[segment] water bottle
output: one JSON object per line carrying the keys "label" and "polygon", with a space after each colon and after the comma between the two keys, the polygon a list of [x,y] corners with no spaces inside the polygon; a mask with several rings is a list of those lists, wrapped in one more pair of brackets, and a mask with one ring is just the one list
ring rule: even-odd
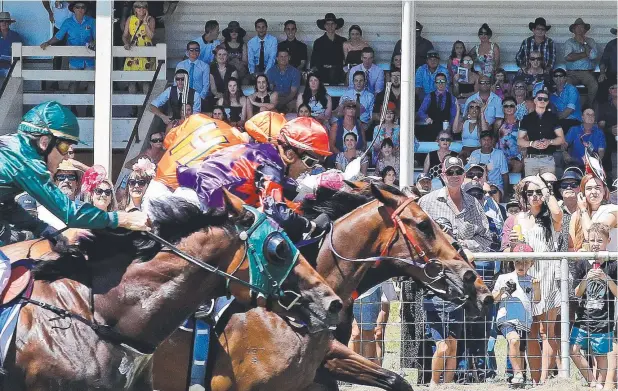
{"label": "water bottle", "polygon": [[443,131],[447,131],[449,127],[449,121],[443,121]]}

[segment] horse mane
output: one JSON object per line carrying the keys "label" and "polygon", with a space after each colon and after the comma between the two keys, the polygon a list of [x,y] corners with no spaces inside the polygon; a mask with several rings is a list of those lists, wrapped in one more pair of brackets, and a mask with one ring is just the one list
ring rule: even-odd
{"label": "horse mane", "polygon": [[[143,233],[119,228],[87,231],[78,237],[74,244],[70,244],[62,235],[54,246],[53,250],[60,255],[56,260],[40,260],[33,270],[35,278],[39,280],[54,281],[61,278],[68,278],[82,281],[86,278],[91,278],[93,267],[107,260],[114,258],[111,262],[121,263],[115,258],[123,258],[130,263],[137,260],[142,262],[152,259],[161,249],[161,245]],[[197,206],[187,200],[177,197],[167,197],[151,201],[150,208],[150,216],[154,221],[152,228],[152,232],[174,244],[190,234],[209,227],[220,227],[231,233],[234,229],[234,224],[249,224],[245,219],[253,217],[249,212],[237,219],[230,218],[224,209],[211,209],[203,211]]]}

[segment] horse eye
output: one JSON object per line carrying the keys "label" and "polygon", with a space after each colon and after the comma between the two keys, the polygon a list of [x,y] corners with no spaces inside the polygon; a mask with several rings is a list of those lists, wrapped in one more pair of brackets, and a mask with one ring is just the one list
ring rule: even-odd
{"label": "horse eye", "polygon": [[432,227],[431,223],[427,220],[421,220],[417,225],[417,229],[419,229],[421,231],[426,232],[428,233],[432,231]]}
{"label": "horse eye", "polygon": [[285,240],[281,234],[277,232],[271,235],[266,241],[264,245],[264,255],[269,263],[281,265],[292,259],[292,252],[289,244]]}

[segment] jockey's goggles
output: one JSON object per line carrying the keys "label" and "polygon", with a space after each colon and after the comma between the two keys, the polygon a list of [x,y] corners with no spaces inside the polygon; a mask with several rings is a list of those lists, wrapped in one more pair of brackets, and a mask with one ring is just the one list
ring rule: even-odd
{"label": "jockey's goggles", "polygon": [[312,156],[307,153],[301,153],[299,156],[304,165],[308,168],[312,168],[317,164],[321,161],[320,160]]}
{"label": "jockey's goggles", "polygon": [[56,142],[56,148],[59,152],[61,155],[66,156],[69,152],[70,148],[73,143],[65,140],[59,139]]}

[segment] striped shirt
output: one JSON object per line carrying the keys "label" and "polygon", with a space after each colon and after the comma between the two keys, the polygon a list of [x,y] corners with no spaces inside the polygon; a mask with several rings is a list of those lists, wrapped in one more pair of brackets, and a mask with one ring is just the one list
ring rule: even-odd
{"label": "striped shirt", "polygon": [[516,63],[520,68],[524,68],[527,66],[529,57],[531,52],[536,51],[540,52],[543,56],[544,60],[545,68],[550,70],[554,68],[556,52],[554,43],[552,39],[547,37],[542,43],[538,44],[534,41],[534,36],[531,36],[523,41],[516,55]]}

